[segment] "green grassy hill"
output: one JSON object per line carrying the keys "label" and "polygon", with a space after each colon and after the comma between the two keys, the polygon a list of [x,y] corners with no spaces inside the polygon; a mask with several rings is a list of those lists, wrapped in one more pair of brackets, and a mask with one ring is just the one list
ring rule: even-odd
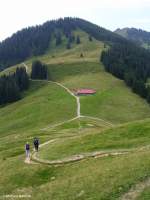
{"label": "green grassy hill", "polygon": [[[55,74],[56,79],[62,83],[66,86],[71,89],[82,88],[89,88],[96,89],[97,93],[93,96],[85,96],[81,97],[81,114],[86,115],[90,115],[101,118],[116,124],[145,118],[149,117],[150,108],[146,101],[141,98],[135,94],[128,88],[126,86],[124,82],[105,72],[102,65],[97,63],[91,62],[82,64],[82,63],[75,64],[71,64],[64,66],[52,66],[58,73],[53,72],[55,70],[50,70]],[[71,74],[65,74],[65,72],[62,73],[63,70]],[[74,77],[73,75],[74,72]]]}
{"label": "green grassy hill", "polygon": [[[66,50],[66,39],[64,38],[61,46],[55,48],[54,44],[48,50],[45,55],[29,59],[24,62],[28,65],[29,74],[31,70],[31,64],[34,59],[39,59],[48,64],[49,76],[52,80],[60,83],[72,91],[75,89],[86,88],[96,89],[96,94],[91,96],[80,96],[81,110],[81,115],[86,117],[76,118],[77,108],[76,99],[72,96],[62,87],[53,82],[41,81],[31,81],[31,85],[29,90],[23,94],[23,99],[17,102],[0,108],[0,178],[0,198],[7,194],[14,195],[30,195],[29,199],[46,200],[73,200],[77,199],[88,200],[92,199],[99,200],[111,200],[120,199],[124,193],[128,192],[130,188],[140,182],[148,179],[150,175],[149,141],[150,129],[150,107],[147,102],[135,94],[120,80],[104,71],[103,65],[99,61],[101,51],[104,49],[104,44],[94,39],[90,43],[87,33],[78,30],[73,34],[80,35],[81,41],[79,45],[73,44],[70,50]],[[89,157],[80,161],[59,165],[48,165],[43,162],[39,163],[36,159],[29,164],[24,163],[24,145],[28,140],[32,146],[33,138],[37,136],[40,140],[40,143],[46,145],[41,146],[37,158],[44,160],[53,161],[65,159],[80,155],[86,156],[90,153],[99,152],[100,155]],[[16,65],[2,72],[1,74],[13,72],[16,67]],[[145,185],[141,199],[146,199],[145,195],[149,192]],[[84,57],[79,57],[82,52]]]}

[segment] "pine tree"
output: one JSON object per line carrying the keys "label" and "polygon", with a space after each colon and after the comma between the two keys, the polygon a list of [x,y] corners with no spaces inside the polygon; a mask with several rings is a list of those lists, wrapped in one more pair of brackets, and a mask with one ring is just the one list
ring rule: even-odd
{"label": "pine tree", "polygon": [[93,41],[93,39],[91,35],[89,35],[89,41]]}
{"label": "pine tree", "polygon": [[37,60],[36,62],[35,60],[32,64],[32,66],[31,79],[47,79],[48,77],[48,70],[46,65],[41,63],[41,62]]}
{"label": "pine tree", "polygon": [[71,43],[68,41],[66,48],[69,49],[71,49]]}
{"label": "pine tree", "polygon": [[56,36],[56,46],[60,45],[62,42],[61,33],[57,33]]}
{"label": "pine tree", "polygon": [[16,82],[19,87],[20,91],[24,91],[24,90],[28,89],[29,85],[29,77],[26,71],[25,67],[19,67],[16,69],[16,73],[14,74],[16,81]]}
{"label": "pine tree", "polygon": [[76,40],[76,44],[80,44],[81,43],[79,35],[78,35]]}
{"label": "pine tree", "polygon": [[80,56],[82,59],[84,57],[83,53],[81,53]]}
{"label": "pine tree", "polygon": [[148,85],[147,90],[147,102],[150,103],[150,87]]}
{"label": "pine tree", "polygon": [[0,104],[4,104],[9,103],[16,101],[20,99],[20,91],[15,79],[16,78],[12,75],[6,76],[5,75],[1,77],[0,80]]}

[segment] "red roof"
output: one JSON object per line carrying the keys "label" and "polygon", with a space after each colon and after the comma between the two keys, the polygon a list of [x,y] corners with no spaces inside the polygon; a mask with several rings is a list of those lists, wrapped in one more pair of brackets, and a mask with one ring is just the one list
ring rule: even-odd
{"label": "red roof", "polygon": [[96,93],[96,90],[88,89],[79,89],[78,91],[77,89],[77,94],[92,94]]}

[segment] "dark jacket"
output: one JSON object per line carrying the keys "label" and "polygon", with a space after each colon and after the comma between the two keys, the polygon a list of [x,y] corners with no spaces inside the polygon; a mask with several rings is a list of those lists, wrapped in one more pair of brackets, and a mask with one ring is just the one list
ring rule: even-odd
{"label": "dark jacket", "polygon": [[37,146],[39,145],[39,140],[37,139],[34,140],[34,145]]}
{"label": "dark jacket", "polygon": [[30,145],[28,144],[26,144],[25,148],[27,149],[25,150],[30,150]]}

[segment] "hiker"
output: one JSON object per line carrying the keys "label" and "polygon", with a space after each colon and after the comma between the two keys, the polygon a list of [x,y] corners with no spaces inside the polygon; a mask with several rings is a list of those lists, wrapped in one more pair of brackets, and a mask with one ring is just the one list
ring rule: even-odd
{"label": "hiker", "polygon": [[34,138],[34,143],[33,141],[35,150],[36,151],[38,152],[39,146],[39,139],[38,138]]}
{"label": "hiker", "polygon": [[28,142],[27,142],[25,146],[26,155],[26,159],[27,157],[29,160],[30,156],[30,146]]}

